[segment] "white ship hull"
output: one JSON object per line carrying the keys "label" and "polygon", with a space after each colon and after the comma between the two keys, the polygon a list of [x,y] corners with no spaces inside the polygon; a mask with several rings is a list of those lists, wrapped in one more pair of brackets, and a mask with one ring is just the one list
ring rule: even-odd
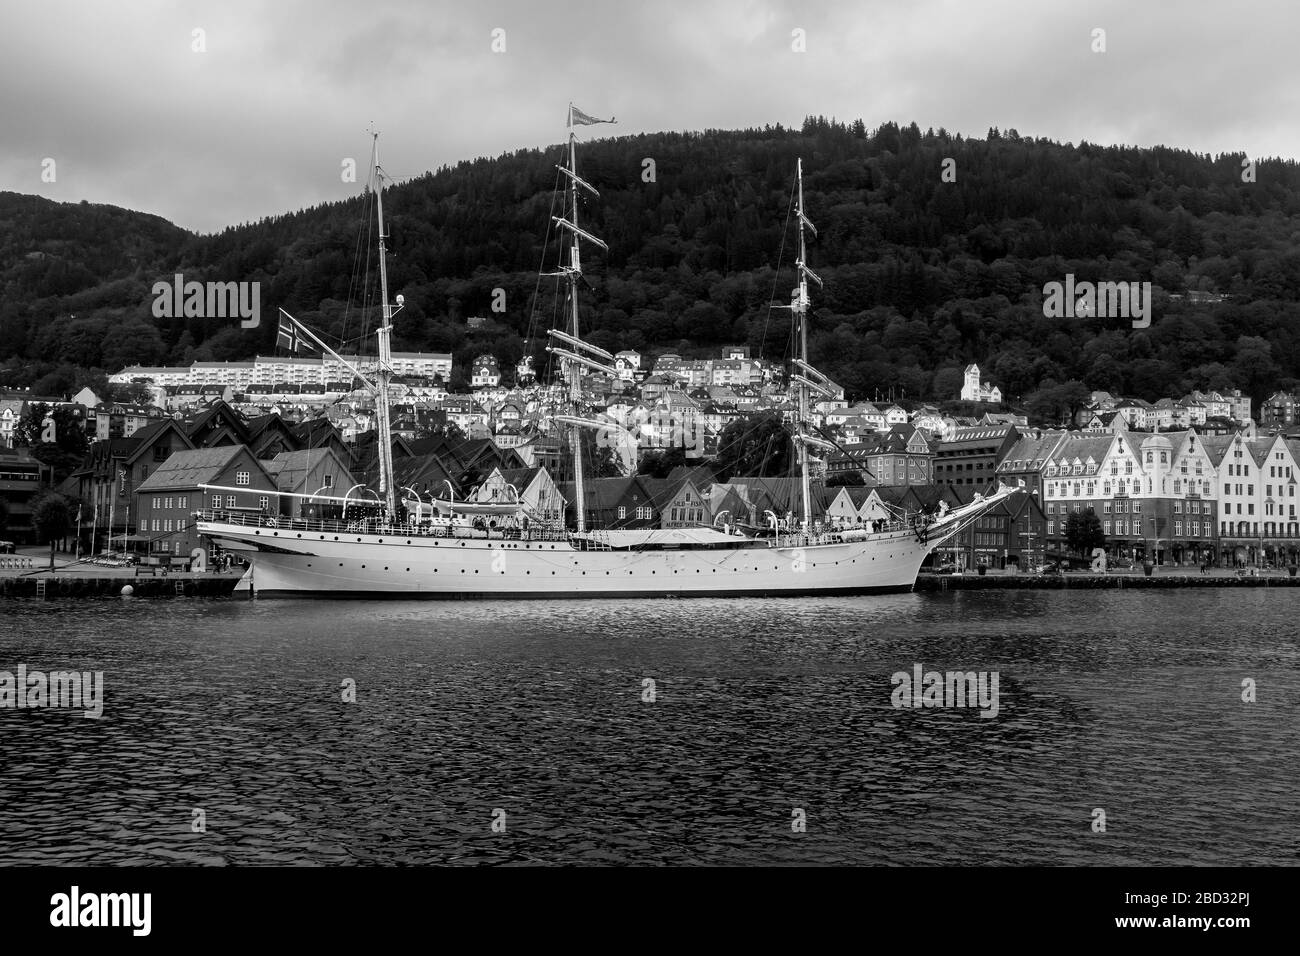
{"label": "white ship hull", "polygon": [[414,535],[314,528],[308,522],[275,528],[200,517],[197,529],[223,548],[241,553],[251,563],[240,589],[259,596],[377,597],[467,599],[491,598],[522,599],[725,596],[782,596],[880,593],[911,590],[925,555],[1001,496],[997,496],[933,526],[925,536],[907,528],[870,534],[825,535],[808,544],[796,538],[766,539],[734,538],[693,545],[685,532],[681,548],[603,549],[574,538],[550,540]]}
{"label": "white ship hull", "polygon": [[[451,538],[395,540],[377,535],[353,535],[345,542],[250,539],[246,529],[223,531],[214,525],[208,531],[219,546],[242,552],[251,564],[241,586],[260,596],[381,597],[479,599],[728,596],[789,596],[805,594],[851,594],[910,590],[929,547],[909,532],[885,533],[863,541],[798,548],[758,546],[712,550],[582,551],[565,542],[533,542]],[[284,549],[279,551],[260,550],[267,545]]]}

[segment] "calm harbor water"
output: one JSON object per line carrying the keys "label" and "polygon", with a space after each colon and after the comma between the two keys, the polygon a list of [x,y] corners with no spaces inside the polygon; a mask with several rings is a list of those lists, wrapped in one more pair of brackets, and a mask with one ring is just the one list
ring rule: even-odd
{"label": "calm harbor water", "polygon": [[[397,603],[172,600],[14,601],[0,606],[0,670],[103,670],[106,706],[99,721],[61,710],[0,709],[0,862],[7,864],[849,863],[862,864],[1295,864],[1300,687],[1296,591],[1194,589],[1185,591],[994,591],[813,600]],[[894,709],[890,674],[932,668],[999,672],[1000,712]],[[1257,681],[1257,702],[1241,702],[1243,678]],[[1093,808],[1106,812],[1106,833],[1092,832]],[[792,832],[793,809],[806,814],[807,831]],[[496,810],[505,810],[506,833],[491,830]],[[345,680],[355,681],[356,703],[342,701]],[[194,810],[203,810],[206,832],[193,832]]]}

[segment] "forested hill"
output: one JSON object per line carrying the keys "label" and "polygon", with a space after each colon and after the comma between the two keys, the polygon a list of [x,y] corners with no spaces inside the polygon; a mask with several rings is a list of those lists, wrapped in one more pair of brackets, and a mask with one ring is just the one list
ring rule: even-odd
{"label": "forested hill", "polygon": [[[808,255],[826,285],[814,291],[813,360],[855,396],[893,388],[916,398],[954,398],[963,366],[973,361],[1013,399],[1052,379],[1154,398],[1195,388],[1241,387],[1257,397],[1300,382],[1300,169],[1294,161],[1261,160],[1244,182],[1241,154],[1214,158],[1176,149],[1065,145],[992,129],[984,140],[888,124],[874,130],[811,117],[800,130],[782,128],[651,134],[583,142],[578,172],[601,192],[582,209],[582,225],[609,242],[610,252],[588,252],[583,327],[598,346],[704,355],[724,344],[745,343],[773,360],[787,355],[790,313],[767,310],[770,301],[787,302],[793,279],[789,204],[796,158],[804,159],[806,209],[820,232]],[[367,236],[373,282],[374,239],[365,195],[200,237],[142,213],[0,192],[0,383],[64,392],[85,377],[82,369],[272,354],[279,305],[343,340],[362,333],[364,315],[345,308]],[[561,151],[558,147],[460,163],[385,190],[392,292],[405,294],[394,347],[454,352],[459,369],[484,350],[510,365],[521,356],[530,329],[544,331],[552,321],[551,282],[533,307]],[[151,285],[178,272],[198,281],[260,280],[263,322],[251,332],[230,319],[153,319]],[[1122,319],[1047,319],[1042,315],[1042,286],[1069,273],[1081,281],[1151,281],[1156,288],[1153,325],[1141,331]],[[1167,297],[1191,289],[1229,295],[1210,305]],[[491,312],[495,288],[506,290],[504,314]],[[494,319],[478,332],[465,327],[470,315]],[[552,235],[545,266],[553,269],[557,247]],[[950,158],[956,182],[940,175]]]}

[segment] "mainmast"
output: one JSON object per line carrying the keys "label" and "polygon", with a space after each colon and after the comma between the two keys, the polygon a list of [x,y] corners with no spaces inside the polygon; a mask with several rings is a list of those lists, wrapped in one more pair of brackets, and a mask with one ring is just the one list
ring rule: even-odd
{"label": "mainmast", "polygon": [[[568,185],[570,222],[572,223],[569,268],[567,272],[568,294],[571,307],[570,333],[575,340],[580,340],[578,297],[578,290],[581,274],[578,215],[576,155],[576,134],[571,127],[569,134],[569,170],[571,174]],[[585,497],[583,460],[581,452],[581,426],[574,424],[571,428],[571,447],[574,464],[576,527],[579,532],[585,531]],[[581,391],[581,365],[576,362],[569,362],[569,375],[571,412],[575,416],[580,415]]]}
{"label": "mainmast", "polygon": [[614,120],[597,120],[575,109],[571,103],[569,111],[568,165],[556,167],[567,177],[565,216],[552,218],[555,223],[569,232],[571,239],[567,264],[561,263],[557,274],[565,277],[570,313],[567,331],[551,330],[549,334],[561,342],[560,346],[548,346],[548,351],[559,356],[565,364],[569,381],[571,414],[554,418],[569,425],[574,466],[576,524],[578,532],[585,531],[585,499],[584,474],[580,437],[582,427],[603,427],[601,423],[580,418],[582,369],[587,367],[606,374],[614,374],[611,362],[614,357],[604,350],[582,341],[580,334],[578,292],[582,276],[580,240],[585,240],[607,251],[606,243],[578,226],[578,186],[584,188],[594,196],[600,196],[596,189],[578,176],[576,168],[576,136],[573,126],[610,122]]}
{"label": "mainmast", "polygon": [[[793,295],[791,307],[797,323],[799,346],[799,358],[796,365],[806,371],[812,371],[808,365],[808,341],[807,328],[808,310],[810,302],[807,281],[810,277],[820,285],[822,280],[807,268],[806,259],[805,225],[816,234],[815,228],[805,214],[803,201],[802,162],[800,157],[797,167],[797,214],[799,230],[799,240],[797,264],[799,283]],[[795,375],[798,386],[799,406],[799,432],[797,444],[801,470],[802,512],[804,530],[810,529],[812,519],[809,464],[809,444],[806,433],[809,419],[809,395],[811,382],[802,375]]]}
{"label": "mainmast", "polygon": [[373,132],[373,163],[378,219],[379,265],[381,288],[382,322],[377,332],[378,352],[377,384],[376,393],[377,433],[379,448],[380,488],[390,519],[394,521],[397,509],[393,474],[392,447],[389,401],[389,384],[393,372],[390,337],[392,317],[402,308],[403,300],[399,295],[396,310],[389,302],[386,266],[386,238],[382,203],[383,175],[378,156],[378,132]]}

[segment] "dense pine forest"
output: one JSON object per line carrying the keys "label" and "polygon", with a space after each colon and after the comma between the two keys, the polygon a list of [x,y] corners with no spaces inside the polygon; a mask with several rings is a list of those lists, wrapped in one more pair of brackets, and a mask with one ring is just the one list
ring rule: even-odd
{"label": "dense pine forest", "polygon": [[[1260,400],[1274,389],[1300,385],[1300,170],[1295,161],[1263,160],[1243,171],[1243,153],[1211,157],[1182,150],[1063,144],[992,129],[983,140],[888,123],[876,129],[816,117],[790,128],[648,134],[584,142],[578,172],[602,194],[581,209],[582,225],[609,242],[609,253],[588,252],[582,322],[591,341],[608,349],[701,356],[735,343],[778,362],[790,354],[789,312],[768,308],[788,300],[793,278],[792,182],[797,157],[805,163],[805,207],[819,230],[808,257],[825,284],[814,292],[811,359],[858,398],[891,391],[915,400],[956,398],[963,366],[974,361],[1013,403],[1046,386],[1076,382],[1150,399],[1198,388],[1241,388]],[[126,365],[237,359],[275,352],[275,309],[282,306],[352,349],[374,325],[376,239],[370,194],[199,236],[147,214],[0,192],[0,385],[63,393]],[[537,279],[555,266],[559,243],[548,229],[562,150],[559,146],[461,163],[385,189],[391,291],[405,295],[395,348],[454,352],[459,380],[474,355],[490,350],[509,368],[528,350],[545,370],[543,333],[555,320],[554,279]],[[1069,273],[1081,281],[1150,281],[1155,289],[1152,326],[1139,331],[1123,319],[1044,318],[1042,286]],[[262,322],[256,330],[242,330],[237,319],[153,317],[151,285],[180,271],[190,281],[260,281]],[[1223,301],[1191,302],[1188,290],[1225,294]],[[504,311],[493,312],[494,289],[504,289]]]}

